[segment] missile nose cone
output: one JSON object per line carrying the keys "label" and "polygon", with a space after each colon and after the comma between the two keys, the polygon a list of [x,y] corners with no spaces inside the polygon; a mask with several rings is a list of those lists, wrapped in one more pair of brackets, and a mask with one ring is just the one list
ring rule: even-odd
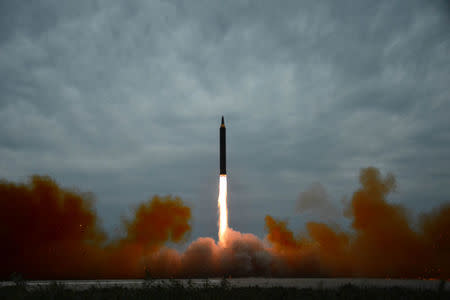
{"label": "missile nose cone", "polygon": [[221,125],[224,125],[224,116],[222,116]]}

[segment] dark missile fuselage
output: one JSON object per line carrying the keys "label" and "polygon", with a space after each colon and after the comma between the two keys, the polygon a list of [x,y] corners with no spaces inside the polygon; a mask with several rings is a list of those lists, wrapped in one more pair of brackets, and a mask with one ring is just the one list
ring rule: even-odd
{"label": "dark missile fuselage", "polygon": [[222,115],[222,122],[220,128],[220,175],[226,175],[226,130],[224,122],[224,118]]}

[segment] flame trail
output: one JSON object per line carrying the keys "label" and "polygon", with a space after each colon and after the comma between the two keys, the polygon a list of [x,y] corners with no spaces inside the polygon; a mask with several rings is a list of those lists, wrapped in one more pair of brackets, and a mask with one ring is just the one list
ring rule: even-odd
{"label": "flame trail", "polygon": [[219,230],[218,235],[220,244],[225,242],[225,234],[228,228],[228,221],[227,198],[227,176],[225,175],[220,175],[219,192],[218,202],[219,214]]}
{"label": "flame trail", "polygon": [[179,252],[166,244],[185,241],[190,230],[191,211],[179,198],[156,196],[136,208],[133,215],[123,220],[122,224],[125,235],[112,239],[107,239],[96,213],[94,204],[95,198],[92,194],[60,187],[56,181],[46,176],[33,176],[26,183],[14,183],[0,178],[0,280],[4,280],[14,273],[23,274],[26,279],[133,279],[149,276],[155,278],[198,278],[231,276],[236,277],[321,277],[439,278],[448,280],[450,276],[450,203],[446,202],[434,210],[421,215],[416,219],[411,219],[406,207],[388,202],[387,196],[396,188],[395,178],[391,173],[384,176],[375,167],[361,169],[359,178],[360,186],[352,195],[344,213],[352,220],[349,232],[326,223],[307,222],[305,235],[297,235],[289,229],[287,222],[266,216],[267,235],[264,241],[251,234],[235,231],[228,226],[227,197],[227,176],[221,173],[219,189],[219,242],[209,237],[200,237],[191,243],[184,252]]}

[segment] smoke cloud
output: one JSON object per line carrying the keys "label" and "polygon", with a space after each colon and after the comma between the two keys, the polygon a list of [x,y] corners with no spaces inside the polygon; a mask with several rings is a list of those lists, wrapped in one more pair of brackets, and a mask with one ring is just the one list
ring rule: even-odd
{"label": "smoke cloud", "polygon": [[[394,176],[389,174],[383,178],[376,168],[370,167],[361,170],[359,179],[361,186],[353,195],[346,214],[352,218],[352,234],[334,230],[325,224],[312,222],[307,224],[308,236],[295,238],[285,222],[277,221],[269,216],[266,217],[266,225],[268,232],[268,238],[272,244],[275,255],[281,257],[283,261],[291,263],[287,272],[293,275],[299,275],[308,272],[330,276],[398,277],[419,277],[450,278],[450,205],[446,204],[431,213],[422,215],[418,221],[410,219],[405,208],[399,205],[391,204],[386,201],[386,196],[396,188],[396,182]],[[418,230],[413,230],[413,224],[419,223]]]}
{"label": "smoke cloud", "polygon": [[29,278],[131,278],[143,276],[146,256],[160,249],[166,241],[181,242],[190,230],[190,208],[185,206],[179,198],[156,196],[136,208],[133,218],[122,222],[127,236],[109,241],[100,226],[93,206],[94,198],[92,194],[61,188],[52,178],[33,175],[27,183],[17,184],[5,181],[0,181],[0,258],[1,262],[0,277],[7,278],[12,272],[18,272]]}
{"label": "smoke cloud", "polygon": [[337,207],[331,202],[329,197],[324,187],[319,183],[313,183],[308,189],[301,193],[298,200],[296,209],[300,213],[305,213],[309,212],[323,219],[336,220],[339,216],[339,212]]}
{"label": "smoke cloud", "polygon": [[[241,233],[228,227],[224,239],[220,244],[210,237],[201,237],[193,242],[182,252],[167,247],[167,242],[180,243],[185,241],[190,231],[191,211],[179,198],[168,196],[155,196],[136,208],[133,216],[123,221],[124,236],[114,239],[107,238],[94,211],[94,195],[61,187],[50,177],[33,176],[25,183],[0,182],[0,258],[1,262],[0,277],[6,279],[13,272],[22,273],[26,279],[105,278],[142,278],[145,274],[156,277],[176,277],[269,276],[284,277],[297,276],[320,277],[325,276],[427,278],[450,278],[450,204],[446,204],[413,220],[404,207],[387,202],[387,197],[397,186],[393,175],[382,176],[377,169],[370,167],[361,170],[359,178],[360,186],[353,194],[344,214],[352,220],[350,231],[345,231],[325,223],[309,222],[306,226],[306,234],[296,234],[290,230],[286,221],[276,219],[267,214],[265,218],[267,236],[262,240],[252,234]],[[316,206],[310,200],[322,193],[316,187],[308,189],[300,198],[305,210]]]}

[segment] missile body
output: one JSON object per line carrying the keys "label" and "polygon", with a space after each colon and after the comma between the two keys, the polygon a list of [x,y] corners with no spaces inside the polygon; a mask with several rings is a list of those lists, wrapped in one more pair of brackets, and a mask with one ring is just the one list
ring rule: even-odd
{"label": "missile body", "polygon": [[222,115],[222,119],[220,129],[220,175],[226,175],[226,130],[224,122],[224,118]]}

